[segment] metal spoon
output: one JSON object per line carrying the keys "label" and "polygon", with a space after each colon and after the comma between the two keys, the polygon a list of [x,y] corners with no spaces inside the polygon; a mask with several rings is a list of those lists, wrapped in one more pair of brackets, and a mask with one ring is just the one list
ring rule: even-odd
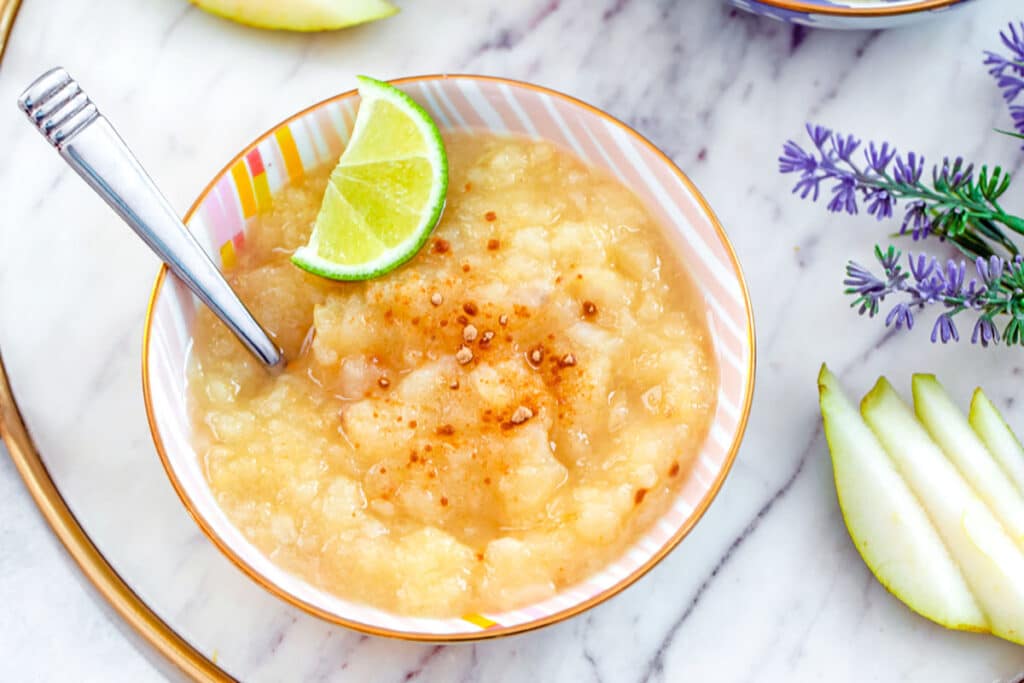
{"label": "metal spoon", "polygon": [[216,266],[178,216],[121,138],[76,82],[64,69],[57,67],[40,76],[19,97],[18,104],[31,121],[71,167],[94,189],[191,290],[203,302],[223,321],[253,355],[269,369],[276,370],[285,366],[285,356],[230,287]]}

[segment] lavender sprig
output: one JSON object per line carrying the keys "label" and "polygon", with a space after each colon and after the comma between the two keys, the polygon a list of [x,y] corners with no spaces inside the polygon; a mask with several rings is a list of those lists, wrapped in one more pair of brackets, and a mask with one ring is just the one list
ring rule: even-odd
{"label": "lavender sprig", "polygon": [[893,246],[884,251],[876,245],[875,256],[882,270],[881,276],[877,276],[864,267],[852,261],[847,264],[846,294],[855,296],[852,307],[858,308],[858,312],[873,317],[879,313],[882,302],[889,296],[902,298],[887,312],[885,325],[911,330],[915,322],[915,315],[927,308],[942,309],[933,325],[930,337],[932,342],[960,341],[954,318],[967,310],[978,313],[969,340],[985,347],[998,343],[1001,337],[1008,345],[1024,345],[1024,255],[1008,260],[995,256],[974,259],[974,267],[977,277],[966,281],[967,267],[964,261],[949,260],[943,268],[936,258],[920,254],[916,258],[908,253],[906,270],[900,263],[902,253]]}
{"label": "lavender sprig", "polygon": [[1024,136],[1024,104],[1016,104],[1017,100],[1024,90],[1024,21],[1017,26],[1010,22],[1007,31],[999,33],[1002,43],[1009,51],[1009,56],[986,50],[984,63],[1002,91],[1003,96],[1008,105],[1014,127],[1017,131],[1017,136]]}
{"label": "lavender sprig", "polygon": [[[973,166],[960,158],[946,159],[932,167],[931,178],[925,177],[925,158],[913,152],[903,155],[887,143],[869,142],[865,148],[855,136],[840,134],[822,126],[807,124],[806,129],[812,146],[809,152],[792,140],[786,142],[778,160],[780,173],[800,175],[792,191],[804,199],[818,200],[824,182],[831,193],[828,210],[856,215],[862,202],[868,214],[880,221],[891,217],[899,207],[902,211],[900,234],[910,234],[915,241],[932,235],[952,241],[969,257],[991,256],[999,249],[1012,256],[1019,253],[1017,246],[1005,234],[1003,227],[1024,235],[1024,219],[1006,213],[997,202],[1010,186],[1010,175],[997,166],[990,170],[983,165],[976,175]],[[1017,73],[1015,61],[1004,67],[1004,71]]]}

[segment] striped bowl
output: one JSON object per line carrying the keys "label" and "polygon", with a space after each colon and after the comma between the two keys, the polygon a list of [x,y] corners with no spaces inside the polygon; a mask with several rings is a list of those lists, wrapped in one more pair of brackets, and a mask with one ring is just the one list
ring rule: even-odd
{"label": "striped bowl", "polygon": [[[554,141],[588,161],[613,173],[634,190],[678,244],[690,270],[703,290],[721,375],[716,415],[710,433],[670,510],[617,561],[596,574],[542,602],[504,613],[468,614],[460,618],[432,619],[400,616],[330,595],[274,565],[233,526],[214,500],[192,445],[186,400],[186,365],[193,321],[199,303],[165,267],[157,277],[146,322],[143,353],[143,383],[146,409],[156,448],[175,489],[202,530],[245,573],[283,599],[322,618],[373,634],[437,641],[471,640],[520,632],[562,620],[604,600],[628,586],[661,560],[694,526],[720,488],[736,454],[749,412],[754,380],[754,337],[749,298],[737,259],[719,223],[698,191],[664,154],[630,128],[598,110],[568,96],[523,83],[479,76],[431,76],[398,80],[395,84],[424,106],[442,128],[468,128],[524,134]],[[335,163],[344,146],[360,101],[357,92],[349,92],[319,103],[283,122],[244,150],[210,183],[186,215],[187,224],[217,263],[228,268],[245,242],[247,227],[255,215],[272,204],[274,193],[318,166]]]}
{"label": "striped bowl", "polygon": [[906,25],[967,4],[971,0],[732,0],[733,4],[742,9],[764,16],[787,22],[822,28],[841,29],[880,29]]}

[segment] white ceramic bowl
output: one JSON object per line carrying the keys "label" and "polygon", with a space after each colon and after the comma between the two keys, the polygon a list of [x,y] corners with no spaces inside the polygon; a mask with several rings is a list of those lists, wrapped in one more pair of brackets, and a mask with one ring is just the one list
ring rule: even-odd
{"label": "white ceramic bowl", "polygon": [[895,27],[936,16],[941,13],[966,5],[971,0],[732,0],[733,4],[750,12],[787,22],[822,28],[843,29],[874,29]]}
{"label": "white ceramic bowl", "polygon": [[[395,84],[424,106],[442,128],[469,128],[518,133],[551,140],[617,175],[641,198],[679,246],[705,298],[721,375],[716,413],[710,433],[669,511],[614,564],[543,602],[500,614],[472,614],[459,618],[437,619],[404,617],[335,597],[292,575],[269,560],[235,528],[213,498],[192,445],[186,400],[186,362],[198,300],[163,268],[154,287],[144,338],[143,379],[146,407],[155,444],[175,490],[204,532],[245,573],[285,600],[320,617],[373,634],[442,641],[477,639],[524,631],[570,617],[624,589],[665,556],[696,523],[720,488],[737,452],[749,412],[754,380],[754,337],[749,298],[736,257],[722,229],[699,192],[665,155],[628,127],[600,111],[567,96],[534,86],[495,78],[468,76],[432,76],[399,80]],[[302,177],[306,170],[337,161],[360,101],[356,92],[348,92],[310,107],[272,129],[243,151],[207,187],[185,217],[189,226],[219,265],[231,261],[244,242],[247,225],[278,189]]]}

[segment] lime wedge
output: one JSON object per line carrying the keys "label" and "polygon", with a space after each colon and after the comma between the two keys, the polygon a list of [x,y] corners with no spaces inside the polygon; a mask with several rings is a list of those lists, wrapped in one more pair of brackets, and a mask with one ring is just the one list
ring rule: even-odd
{"label": "lime wedge", "polygon": [[339,29],[391,16],[399,10],[386,0],[191,0],[194,4],[209,12],[240,23],[262,28],[299,31],[318,31]]}
{"label": "lime wedge", "polygon": [[331,176],[308,244],[298,249],[292,256],[293,263],[310,272],[335,280],[366,280],[385,274],[408,260],[418,252],[439,220],[444,206],[448,180],[447,157],[437,126],[423,109],[403,92],[385,83],[361,76],[359,91],[362,99],[350,141]]}

